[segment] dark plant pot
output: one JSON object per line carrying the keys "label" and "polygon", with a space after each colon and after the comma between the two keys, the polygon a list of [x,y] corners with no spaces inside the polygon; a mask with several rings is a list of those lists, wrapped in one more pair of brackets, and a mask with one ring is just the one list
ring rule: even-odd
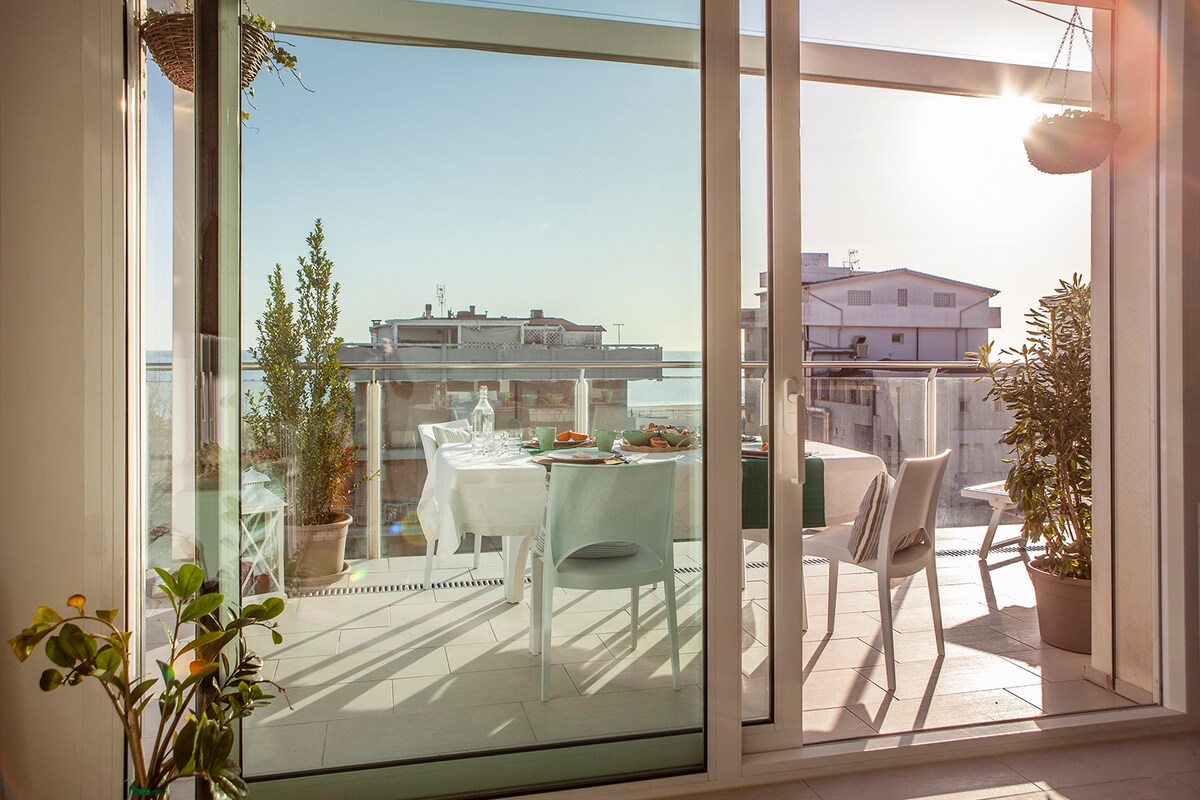
{"label": "dark plant pot", "polygon": [[169,796],[169,787],[157,789],[144,789],[134,786],[128,786],[127,795],[128,800],[168,800]]}
{"label": "dark plant pot", "polygon": [[1025,565],[1034,588],[1037,606],[1037,615],[1042,640],[1055,647],[1074,652],[1091,654],[1091,580],[1059,577],[1040,568],[1040,559],[1034,559]]}
{"label": "dark plant pot", "polygon": [[285,532],[289,544],[287,552],[296,554],[294,565],[288,577],[299,579],[308,588],[315,587],[323,582],[327,584],[336,581],[346,571],[345,558],[346,541],[352,518],[349,514],[339,513],[336,520],[330,524],[302,526],[292,525],[286,526]]}
{"label": "dark plant pot", "polygon": [[1096,112],[1067,112],[1058,115],[1042,117],[1032,125],[1023,140],[1030,163],[1042,172],[1052,174],[1069,174],[1089,171],[1097,167],[1107,158],[1120,131],[1120,126]]}

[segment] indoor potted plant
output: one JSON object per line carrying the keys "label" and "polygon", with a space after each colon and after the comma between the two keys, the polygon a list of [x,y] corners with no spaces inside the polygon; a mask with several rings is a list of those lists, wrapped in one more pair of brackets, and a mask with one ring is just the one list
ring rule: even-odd
{"label": "indoor potted plant", "polygon": [[[124,729],[132,767],[128,797],[165,797],[172,782],[193,776],[229,797],[245,798],[248,792],[237,765],[230,757],[235,740],[234,721],[248,715],[275,697],[263,688],[280,689],[261,675],[262,661],[246,647],[245,631],[255,627],[269,630],[276,645],[283,641],[272,620],[284,610],[284,602],[276,598],[228,612],[228,622],[220,620],[224,596],[205,589],[203,570],[194,564],[186,564],[173,574],[158,568],[162,591],[173,610],[173,624],[167,628],[169,651],[165,659],[157,661],[158,677],[132,676],[130,648],[132,633],[116,626],[117,609],[87,612],[85,596],[76,593],[65,602],[71,610],[64,615],[47,606],[39,606],[31,624],[7,642],[19,660],[26,661],[43,641],[46,655],[54,666],[43,670],[39,684],[44,692],[93,678],[102,686]],[[143,728],[143,713],[153,702],[158,706],[157,727],[151,732]],[[193,625],[196,634],[189,640],[182,633]],[[236,649],[232,656],[222,651],[232,644]]]}
{"label": "indoor potted plant", "polygon": [[1026,565],[1034,586],[1041,637],[1050,645],[1078,652],[1090,652],[1091,610],[1092,477],[1090,284],[1076,274],[1027,314],[1029,325],[1028,341],[1019,349],[1005,349],[999,354],[1014,359],[1006,364],[992,358],[990,344],[979,349],[980,363],[993,383],[984,400],[999,399],[1014,415],[1013,425],[1004,431],[1000,441],[1010,447],[1011,465],[1006,481],[1007,492],[1024,514],[1023,530],[1030,542],[1044,542],[1044,554]]}
{"label": "indoor potted plant", "polygon": [[265,389],[257,395],[248,392],[245,420],[250,438],[260,451],[280,454],[278,463],[264,467],[284,479],[287,507],[285,533],[288,557],[288,579],[315,586],[329,583],[348,570],[343,557],[351,516],[339,510],[346,503],[356,459],[351,439],[353,424],[353,401],[350,381],[337,356],[344,340],[336,334],[340,285],[332,279],[333,264],[324,248],[323,224],[319,218],[307,239],[309,254],[298,259],[296,304],[288,300],[279,263],[268,279],[270,295],[262,317],[257,322],[258,340],[249,350],[263,373]]}

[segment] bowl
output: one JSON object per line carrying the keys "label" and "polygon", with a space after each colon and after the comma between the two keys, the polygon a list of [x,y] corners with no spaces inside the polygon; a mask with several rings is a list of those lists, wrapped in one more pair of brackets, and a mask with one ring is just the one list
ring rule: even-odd
{"label": "bowl", "polygon": [[693,443],[694,439],[692,434],[667,433],[658,434],[667,440],[672,447],[689,446]]}
{"label": "bowl", "polygon": [[649,445],[651,438],[653,434],[637,430],[626,430],[621,432],[624,439],[629,445],[645,447]]}

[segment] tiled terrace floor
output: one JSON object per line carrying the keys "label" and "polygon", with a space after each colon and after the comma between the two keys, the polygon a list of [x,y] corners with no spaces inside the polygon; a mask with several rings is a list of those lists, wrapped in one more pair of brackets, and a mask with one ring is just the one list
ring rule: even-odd
{"label": "tiled terrace floor", "polygon": [[[287,688],[293,709],[280,702],[255,713],[246,726],[246,774],[257,775],[655,730],[697,728],[702,719],[700,574],[681,570],[678,576],[683,691],[672,690],[661,587],[643,592],[639,647],[630,650],[628,592],[561,592],[555,607],[551,701],[540,702],[538,660],[528,652],[529,604],[507,605],[498,586],[471,586],[420,591],[386,591],[291,599],[279,625],[286,641],[277,649],[262,637],[251,642],[266,661],[267,674]],[[947,656],[937,659],[923,575],[894,590],[898,683],[896,693],[886,692],[874,575],[843,566],[835,632],[826,635],[826,565],[805,566],[810,626],[805,641],[805,736],[809,742],[1118,707],[1129,701],[1082,680],[1086,657],[1051,648],[1040,641],[1032,592],[1020,559],[995,553],[985,569],[974,556],[938,557]],[[758,717],[766,710],[769,634],[767,548],[749,544],[747,582],[743,597],[744,718]],[[382,586],[419,583],[423,559],[405,556],[358,563],[343,586]],[[469,554],[453,556],[455,568],[435,570],[434,581],[467,581],[501,577],[499,555],[485,552],[482,568],[473,571]],[[938,551],[977,549],[982,528],[939,530]],[[698,566],[696,543],[677,544],[677,568]]]}

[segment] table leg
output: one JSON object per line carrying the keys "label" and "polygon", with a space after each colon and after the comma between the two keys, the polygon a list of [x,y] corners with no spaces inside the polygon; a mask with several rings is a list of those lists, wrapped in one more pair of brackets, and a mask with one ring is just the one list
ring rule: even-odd
{"label": "table leg", "polygon": [[1006,507],[1007,503],[1001,503],[993,502],[991,504],[993,508],[993,512],[979,552],[979,559],[986,559],[988,553],[992,546],[993,540],[995,536],[1003,513]]}
{"label": "table leg", "polygon": [[523,602],[524,580],[526,565],[532,540],[530,536],[506,536],[502,539],[502,548],[504,564],[504,586],[506,602],[514,604]]}

